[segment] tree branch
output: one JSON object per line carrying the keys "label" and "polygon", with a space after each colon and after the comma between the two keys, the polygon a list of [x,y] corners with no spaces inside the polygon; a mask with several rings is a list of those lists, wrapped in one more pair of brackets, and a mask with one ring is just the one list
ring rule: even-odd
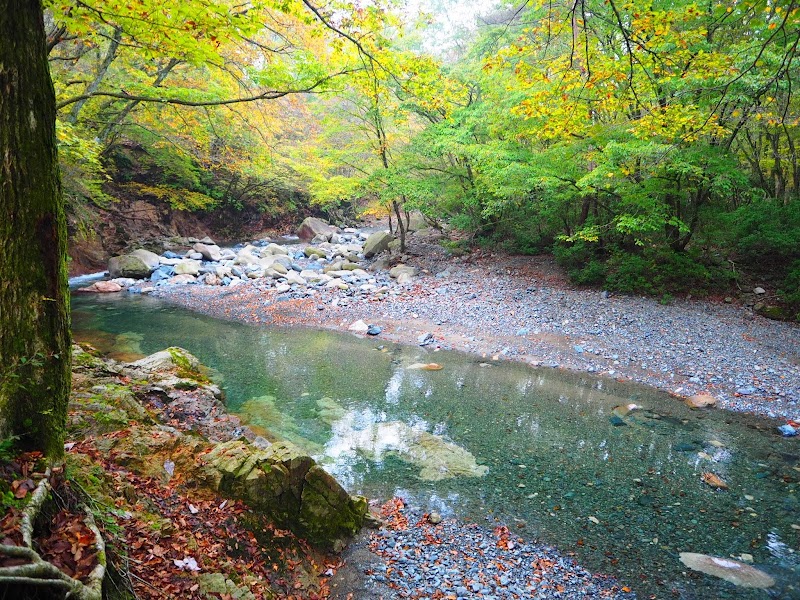
{"label": "tree branch", "polygon": [[294,94],[310,93],[320,86],[337,77],[351,73],[356,70],[349,69],[321,78],[304,88],[285,90],[269,90],[250,96],[219,100],[199,101],[194,101],[177,98],[156,97],[118,92],[98,91],[91,94],[86,94],[63,100],[55,107],[59,110],[76,102],[94,97],[107,97],[130,101],[175,105],[191,107],[204,107],[221,106],[261,100],[272,100]]}

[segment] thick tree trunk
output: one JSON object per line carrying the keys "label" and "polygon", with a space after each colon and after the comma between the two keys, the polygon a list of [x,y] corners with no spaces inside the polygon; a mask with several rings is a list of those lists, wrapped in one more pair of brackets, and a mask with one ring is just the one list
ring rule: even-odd
{"label": "thick tree trunk", "polygon": [[17,435],[23,447],[42,450],[51,457],[63,455],[63,436],[70,383],[70,338],[66,260],[66,224],[62,200],[55,137],[55,96],[48,69],[41,0],[0,0],[0,436]]}

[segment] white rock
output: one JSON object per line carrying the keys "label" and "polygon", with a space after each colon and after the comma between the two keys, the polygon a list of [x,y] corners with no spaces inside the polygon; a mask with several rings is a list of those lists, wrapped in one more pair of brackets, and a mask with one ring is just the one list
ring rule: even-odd
{"label": "white rock", "polygon": [[169,279],[168,282],[169,284],[178,285],[194,283],[196,279],[193,275],[186,273],[188,274],[179,274]]}
{"label": "white rock", "polygon": [[195,276],[199,274],[201,264],[198,260],[184,259],[178,263],[174,266],[174,270],[176,275],[191,275]]}
{"label": "white rock", "polygon": [[135,284],[137,280],[131,278],[127,278],[121,277],[110,280],[112,282],[119,285],[124,288],[130,287]]}
{"label": "white rock", "polygon": [[297,272],[293,271],[288,271],[284,276],[289,284],[306,285],[306,280],[302,277]]}
{"label": "white rock", "polygon": [[357,320],[349,326],[348,330],[357,333],[366,333],[370,327],[362,320]]}
{"label": "white rock", "polygon": [[765,294],[767,292],[761,287],[756,287],[753,291],[754,294],[761,295]]}
{"label": "white rock", "polygon": [[202,255],[203,258],[210,261],[219,261],[222,257],[220,249],[217,245],[201,243],[197,243],[192,246],[194,251]]}
{"label": "white rock", "polygon": [[291,290],[291,286],[287,284],[278,284],[275,289],[277,293],[285,293]]}
{"label": "white rock", "polygon": [[288,250],[283,246],[274,243],[270,243],[265,249],[266,252],[273,255],[288,255]]}
{"label": "white rock", "polygon": [[234,265],[247,265],[257,263],[258,259],[252,251],[247,248],[251,247],[248,247],[241,250],[236,256],[234,260]]}
{"label": "white rock", "polygon": [[130,253],[133,256],[135,256],[141,260],[145,265],[152,270],[156,269],[159,265],[161,257],[159,255],[144,249],[138,249]]}

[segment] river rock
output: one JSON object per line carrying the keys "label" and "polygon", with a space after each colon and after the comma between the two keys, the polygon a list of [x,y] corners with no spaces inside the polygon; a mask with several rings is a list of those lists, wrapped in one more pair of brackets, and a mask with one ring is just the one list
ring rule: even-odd
{"label": "river rock", "polygon": [[108,269],[109,273],[112,278],[121,277],[130,277],[136,279],[143,279],[149,276],[152,271],[159,265],[157,264],[152,268],[139,256],[132,254],[128,254],[110,258],[108,264]]}
{"label": "river rock", "polygon": [[368,237],[363,247],[363,251],[366,258],[370,258],[376,255],[384,252],[389,249],[389,245],[393,238],[391,234],[385,231],[380,231],[372,234]]}
{"label": "river rock", "polygon": [[679,556],[682,563],[691,569],[726,580],[737,586],[747,588],[769,588],[775,584],[775,580],[768,574],[742,562],[727,558],[717,557],[696,553],[682,552]]}
{"label": "river rock", "polygon": [[257,263],[259,259],[252,251],[252,247],[249,246],[239,251],[234,260],[234,265],[238,265],[245,266]]}
{"label": "river rock", "polygon": [[323,237],[325,241],[328,241],[333,233],[335,233],[335,228],[325,221],[315,217],[307,217],[298,228],[296,232],[297,236],[302,240],[307,241],[312,240],[315,236],[319,236]]}
{"label": "river rock", "polygon": [[209,245],[202,243],[197,243],[193,245],[193,250],[201,254],[204,259],[210,261],[220,261],[222,257],[219,246],[213,245]]}
{"label": "river rock", "polygon": [[305,286],[306,282],[297,272],[293,271],[288,272],[283,275],[286,279],[288,284],[293,285],[300,285]]}
{"label": "river rock", "polygon": [[417,269],[411,266],[407,266],[403,264],[401,264],[392,268],[389,273],[392,278],[399,279],[400,275],[405,275],[409,277],[413,277],[417,275]]}
{"label": "river rock", "polygon": [[698,409],[712,407],[716,405],[717,399],[713,396],[707,393],[701,393],[685,399],[685,404],[693,409]]}
{"label": "river rock", "polygon": [[265,249],[265,252],[276,256],[280,255],[284,256],[288,256],[289,252],[285,247],[274,243],[270,243]]}
{"label": "river rock", "polygon": [[234,440],[217,446],[210,452],[199,459],[202,469],[201,478],[214,489],[227,495],[245,500],[251,508],[264,512],[278,523],[306,537],[312,544],[337,551],[342,549],[344,542],[362,527],[367,511],[366,498],[350,496],[335,479],[290,443],[280,442],[261,450],[242,440]]}
{"label": "river rock", "polygon": [[188,275],[197,276],[200,272],[201,263],[198,261],[190,259],[184,259],[173,267],[176,275]]}
{"label": "river rock", "polygon": [[196,282],[197,280],[195,276],[187,273],[188,274],[180,274],[170,278],[167,282],[172,285],[178,285],[191,284]]}
{"label": "river rock", "polygon": [[317,257],[326,258],[327,256],[326,252],[322,249],[313,246],[309,246],[304,249],[304,253],[307,258],[313,258]]}
{"label": "river rock", "polygon": [[148,266],[151,270],[156,268],[159,266],[161,257],[157,254],[153,252],[143,249],[137,249],[129,254],[138,258]]}
{"label": "river rock", "polygon": [[762,295],[766,293],[765,289],[761,287],[757,287],[753,289],[753,293],[757,295]]}
{"label": "river rock", "polygon": [[348,327],[348,330],[357,333],[366,333],[369,329],[369,325],[362,320],[357,320]]}
{"label": "river rock", "polygon": [[124,290],[123,286],[118,283],[111,281],[98,281],[87,287],[79,289],[78,292],[95,293],[115,293]]}
{"label": "river rock", "polygon": [[147,372],[154,375],[169,373],[177,369],[182,369],[197,373],[199,373],[200,361],[189,352],[179,347],[170,347],[165,350],[157,352],[144,358],[129,364],[130,366]]}

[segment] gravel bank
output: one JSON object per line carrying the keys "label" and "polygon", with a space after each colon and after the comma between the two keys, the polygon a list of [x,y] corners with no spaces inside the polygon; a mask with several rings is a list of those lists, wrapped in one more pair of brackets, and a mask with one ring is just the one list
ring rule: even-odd
{"label": "gravel bank", "polygon": [[333,600],[345,600],[349,597],[361,600],[432,599],[458,599],[484,598],[488,600],[534,599],[541,600],[555,598],[570,600],[597,598],[633,599],[635,595],[612,578],[590,574],[573,560],[549,546],[529,543],[514,535],[504,525],[491,529],[447,519],[433,525],[428,515],[405,507],[400,500],[394,499],[383,505],[382,514],[388,524],[384,529],[363,536],[345,556],[346,565],[330,582]]}
{"label": "gravel bank", "polygon": [[551,258],[498,256],[480,253],[460,258],[447,258],[434,252],[410,261],[422,269],[422,275],[409,284],[395,284],[391,292],[378,299],[373,295],[348,294],[334,289],[317,289],[309,296],[296,292],[280,294],[260,280],[231,288],[208,286],[160,286],[153,295],[211,315],[253,323],[321,327],[346,330],[357,319],[382,326],[381,339],[415,344],[421,334],[432,332],[435,346],[472,352],[500,359],[519,360],[535,366],[559,367],[637,381],[686,397],[703,391],[714,395],[722,408],[800,421],[800,326],[768,320],[739,305],[680,299],[667,306],[649,298],[610,295],[571,287]]}

